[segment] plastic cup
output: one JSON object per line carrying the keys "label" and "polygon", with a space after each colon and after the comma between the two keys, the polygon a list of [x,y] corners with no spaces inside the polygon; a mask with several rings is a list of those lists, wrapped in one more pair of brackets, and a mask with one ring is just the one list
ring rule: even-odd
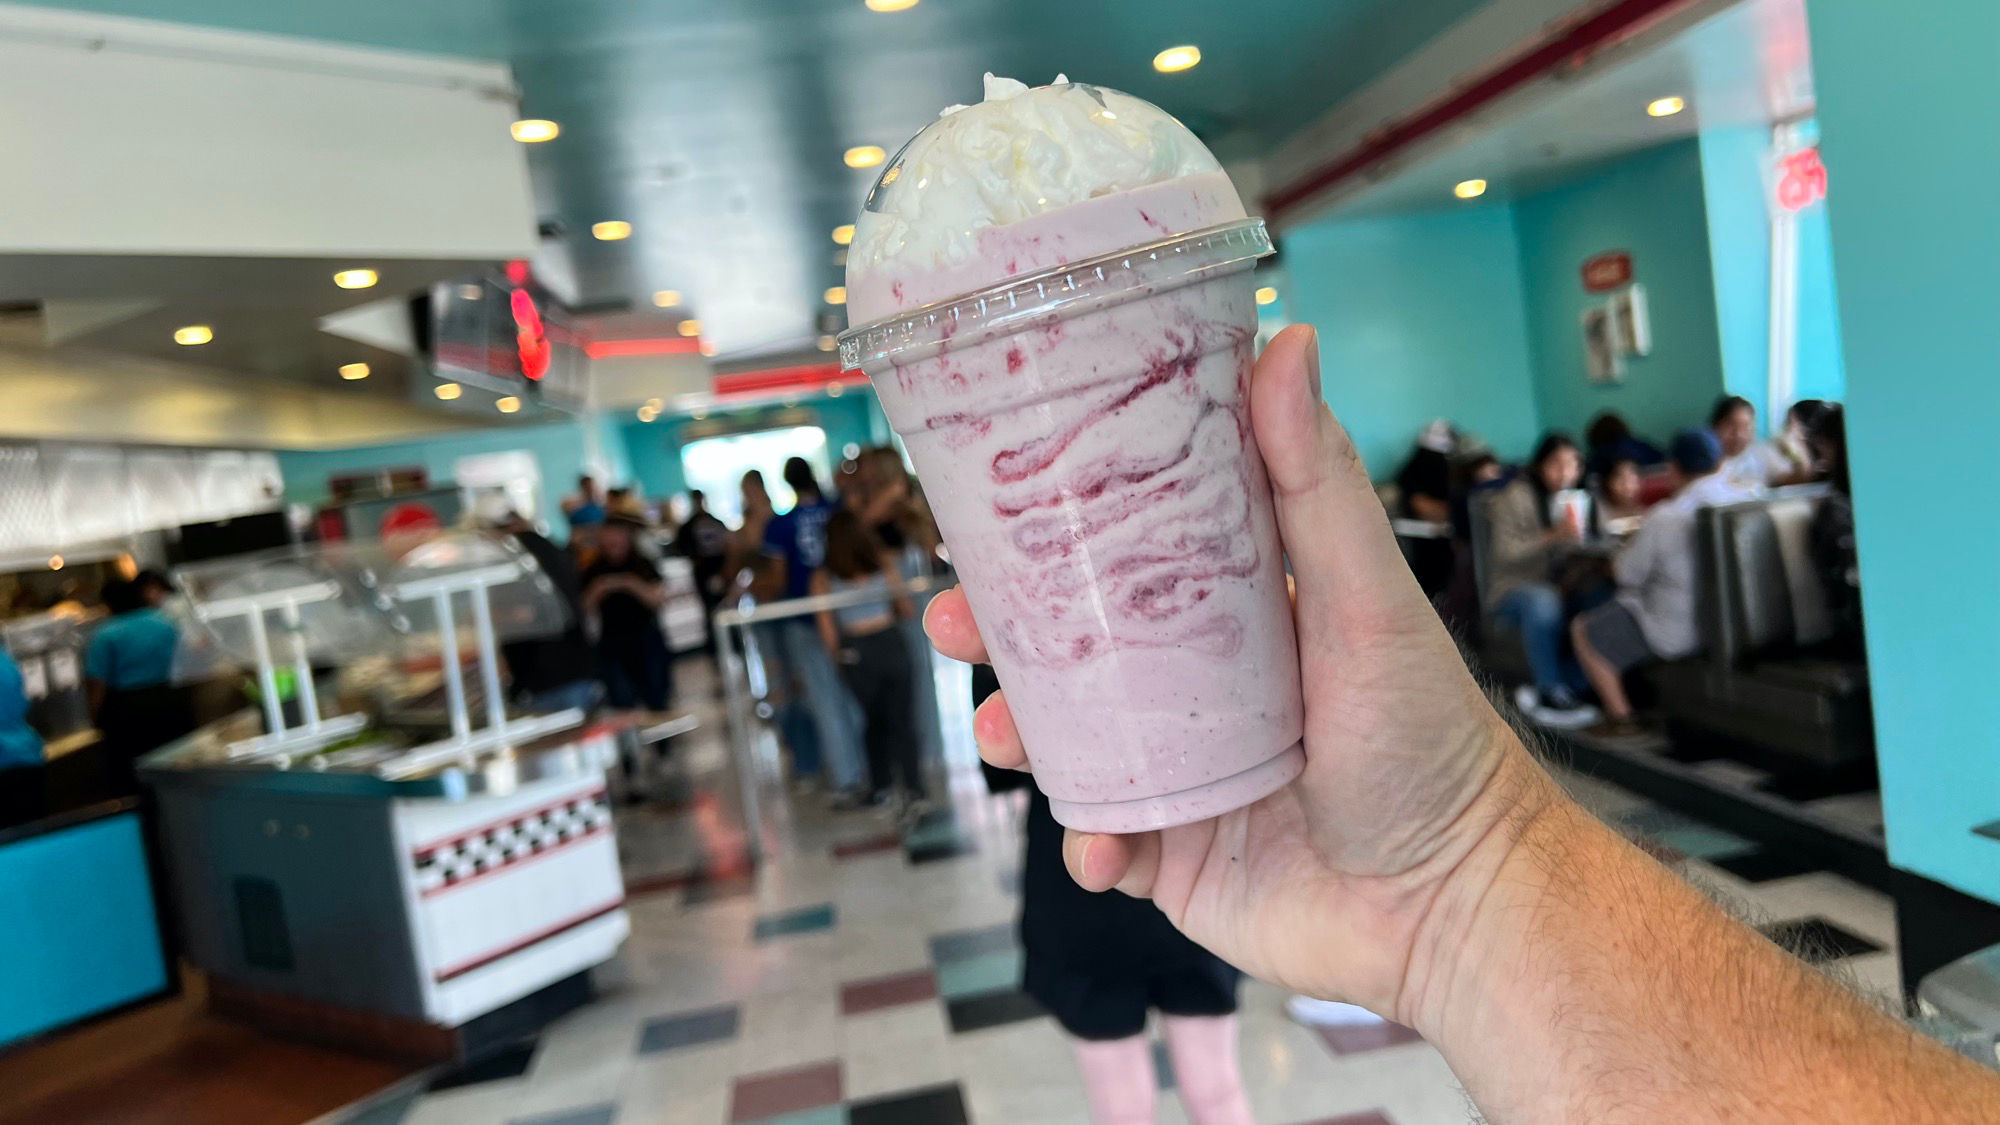
{"label": "plastic cup", "polygon": [[1257,326],[1251,268],[1271,248],[1261,220],[1243,219],[1029,274],[855,328],[840,339],[843,364],[869,373],[890,422],[906,443],[980,626],[1036,776],[1059,822],[1083,830],[1129,832],[1197,821],[1250,804],[1289,783],[1303,768],[1301,697],[1295,635],[1266,471],[1249,429],[1247,394]]}

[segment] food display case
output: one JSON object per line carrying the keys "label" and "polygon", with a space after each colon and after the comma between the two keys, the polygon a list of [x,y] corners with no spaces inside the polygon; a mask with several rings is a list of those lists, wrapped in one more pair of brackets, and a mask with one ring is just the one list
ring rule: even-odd
{"label": "food display case", "polygon": [[295,547],[186,567],[175,573],[207,642],[255,672],[255,705],[143,758],[140,769],[157,796],[171,884],[188,958],[228,992],[324,1006],[336,1021],[359,1012],[451,1030],[562,985],[612,956],[629,931],[604,770],[617,759],[614,735],[585,727],[581,711],[519,715],[503,703],[498,644],[560,631],[564,605],[532,558],[509,541],[466,534],[437,536],[417,544]]}

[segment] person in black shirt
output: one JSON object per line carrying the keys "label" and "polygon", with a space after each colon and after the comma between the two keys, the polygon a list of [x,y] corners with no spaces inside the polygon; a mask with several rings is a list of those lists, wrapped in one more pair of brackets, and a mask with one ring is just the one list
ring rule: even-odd
{"label": "person in black shirt", "polygon": [[590,709],[601,695],[594,653],[585,631],[580,579],[571,556],[538,532],[511,507],[494,518],[495,530],[509,536],[534,559],[563,604],[564,624],[560,634],[509,641],[500,648],[510,674],[512,694],[519,705],[532,712],[553,712],[571,708]]}
{"label": "person in black shirt", "polygon": [[1808,532],[1815,565],[1833,617],[1835,632],[1830,644],[1834,651],[1852,658],[1861,658],[1864,652],[1863,621],[1851,484],[1846,451],[1844,413],[1839,404],[1826,404],[1813,420],[1807,441],[1816,475],[1830,484],[1832,489],[1818,501]]}
{"label": "person in black shirt", "polygon": [[726,525],[706,509],[704,491],[697,489],[689,492],[691,514],[678,530],[672,545],[673,552],[690,560],[696,592],[703,606],[706,647],[713,652],[715,645],[713,614],[724,598],[725,567],[730,544],[730,532]]}
{"label": "person in black shirt", "polygon": [[597,614],[600,623],[598,647],[599,669],[611,707],[625,709],[642,706],[653,711],[665,711],[672,701],[670,656],[659,617],[666,596],[659,567],[637,551],[634,539],[645,526],[629,516],[613,515],[606,520],[600,533],[597,558],[582,574],[584,607]]}

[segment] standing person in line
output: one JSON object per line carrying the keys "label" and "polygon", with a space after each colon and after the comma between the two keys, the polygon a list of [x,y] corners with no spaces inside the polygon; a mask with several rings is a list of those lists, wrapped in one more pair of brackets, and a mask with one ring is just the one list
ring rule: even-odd
{"label": "standing person in line", "polygon": [[[860,453],[861,504],[850,506],[896,556],[905,580],[933,579],[943,568],[940,553],[941,538],[933,519],[913,485],[909,470],[895,446],[886,445],[870,448]],[[913,710],[924,762],[944,768],[944,740],[930,646],[922,633],[920,618],[932,594],[925,592],[911,595],[915,614],[899,626],[910,649],[915,674]]]}
{"label": "standing person in line", "polygon": [[509,641],[500,648],[510,676],[510,689],[519,704],[532,712],[554,712],[574,708],[590,711],[603,693],[593,649],[586,632],[581,582],[572,557],[541,534],[501,496],[491,496],[482,512],[483,521],[497,533],[507,535],[534,559],[562,602],[564,621],[560,634]]}
{"label": "standing person in line", "polygon": [[1488,506],[1490,547],[1483,604],[1520,633],[1535,683],[1517,693],[1516,705],[1539,722],[1552,727],[1575,728],[1595,724],[1602,714],[1581,699],[1588,683],[1565,647],[1568,606],[1553,577],[1558,550],[1580,539],[1580,530],[1553,518],[1551,500],[1557,492],[1577,487],[1583,470],[1578,446],[1566,435],[1551,432],[1540,441],[1529,464],[1515,480],[1493,495]]}
{"label": "standing person in line", "polygon": [[29,702],[19,666],[4,648],[0,648],[0,829],[38,819],[46,813],[46,774],[43,739],[28,721]]}
{"label": "standing person in line", "polygon": [[[864,760],[859,744],[859,712],[822,644],[817,627],[808,616],[780,620],[781,640],[792,675],[802,687],[790,702],[794,710],[805,709],[814,728],[830,785],[850,802],[865,795]],[[808,462],[795,456],[785,463],[782,476],[798,498],[791,510],[772,519],[766,526],[763,545],[765,562],[757,593],[760,600],[804,598],[809,595],[813,575],[824,562],[827,523],[840,508],[824,496]]]}
{"label": "standing person in line", "polygon": [[901,795],[904,812],[914,811],[926,795],[923,764],[912,712],[916,684],[912,658],[898,623],[914,616],[895,554],[887,550],[856,513],[843,510],[832,515],[827,523],[824,565],[811,576],[809,592],[814,595],[863,591],[879,595],[876,599],[816,614],[820,642],[840,670],[863,715],[863,736],[869,775],[868,805],[880,805]]}
{"label": "standing person in line", "polygon": [[[2000,1121],[2000,1078],[1880,1010],[1739,921],[1578,805],[1494,710],[1408,573],[1355,448],[1322,400],[1313,330],[1292,325],[1270,343],[1250,380],[1250,423],[1272,485],[1278,528],[1294,574],[1307,765],[1296,782],[1263,800],[1207,821],[1125,836],[1066,831],[1061,847],[1066,869],[1084,888],[1150,898],[1183,933],[1255,976],[1314,995],[1355,1002],[1413,1028],[1438,1050],[1485,1120],[1500,1123],[1731,1123],[1735,1125],[1947,1125]],[[978,662],[989,656],[962,592],[934,598],[927,625],[943,653]],[[974,724],[983,759],[1002,768],[1025,768],[1028,762],[1003,692],[983,703]]]}
{"label": "standing person in line", "polygon": [[[791,750],[795,783],[807,788],[817,785],[824,766],[816,730],[805,708],[791,705],[801,690],[786,653],[783,622],[760,622],[750,627],[766,676],[766,696],[775,709],[775,718],[783,741]],[[741,524],[731,535],[724,567],[727,603],[737,605],[745,594],[768,599],[777,589],[765,577],[764,536],[775,512],[762,471],[751,468],[742,475],[740,483]]]}
{"label": "standing person in line", "polygon": [[707,510],[705,492],[695,488],[689,492],[690,515],[678,530],[672,544],[673,553],[689,559],[696,591],[703,607],[706,648],[712,653],[716,651],[713,616],[723,600],[724,567],[729,550],[729,531],[722,521]]}
{"label": "standing person in line", "polygon": [[666,596],[659,566],[639,552],[634,539],[645,531],[644,525],[626,516],[608,517],[600,531],[598,558],[581,574],[583,607],[599,616],[598,664],[610,706],[620,709],[644,708],[656,712],[666,711],[672,703],[671,658],[659,617]]}
{"label": "standing person in line", "polygon": [[1702,644],[1696,606],[1698,563],[1696,520],[1699,509],[1753,499],[1757,493],[1722,475],[1720,443],[1709,430],[1686,430],[1670,443],[1670,466],[1675,479],[1675,494],[1652,509],[1643,525],[1615,558],[1614,569],[1618,590],[1614,600],[1574,620],[1571,633],[1577,656],[1608,716],[1592,733],[1613,737],[1638,733],[1622,677],[1641,665],[1691,656]]}
{"label": "standing person in line", "polygon": [[164,577],[155,572],[146,572],[133,579],[108,582],[100,593],[112,616],[97,627],[86,646],[84,668],[88,698],[105,745],[113,783],[120,793],[137,792],[136,758],[193,729],[193,718],[186,695],[171,683],[180,630],[160,608],[169,589]]}
{"label": "standing person in line", "polygon": [[578,477],[578,491],[562,500],[561,509],[571,526],[594,525],[602,522],[607,515],[603,495],[595,478],[587,473]]}

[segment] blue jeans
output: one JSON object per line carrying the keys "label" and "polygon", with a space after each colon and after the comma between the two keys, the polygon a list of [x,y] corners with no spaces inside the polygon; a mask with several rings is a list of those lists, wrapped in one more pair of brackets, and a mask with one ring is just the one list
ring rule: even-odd
{"label": "blue jeans", "polygon": [[809,618],[781,621],[787,661],[803,691],[803,699],[794,698],[786,707],[802,707],[810,713],[830,787],[843,790],[861,787],[866,782],[866,765],[860,743],[861,717],[859,708],[822,643],[815,621]]}
{"label": "blue jeans", "polygon": [[573,708],[588,712],[595,706],[602,694],[602,685],[596,679],[583,679],[561,686],[530,694],[524,701],[528,711],[540,713],[551,713]]}
{"label": "blue jeans", "polygon": [[1588,691],[1588,683],[1568,646],[1567,625],[1569,618],[1562,595],[1554,586],[1544,583],[1533,583],[1516,588],[1502,597],[1495,609],[1496,618],[1513,626],[1520,634],[1537,689],[1546,692],[1562,689],[1579,696]]}

